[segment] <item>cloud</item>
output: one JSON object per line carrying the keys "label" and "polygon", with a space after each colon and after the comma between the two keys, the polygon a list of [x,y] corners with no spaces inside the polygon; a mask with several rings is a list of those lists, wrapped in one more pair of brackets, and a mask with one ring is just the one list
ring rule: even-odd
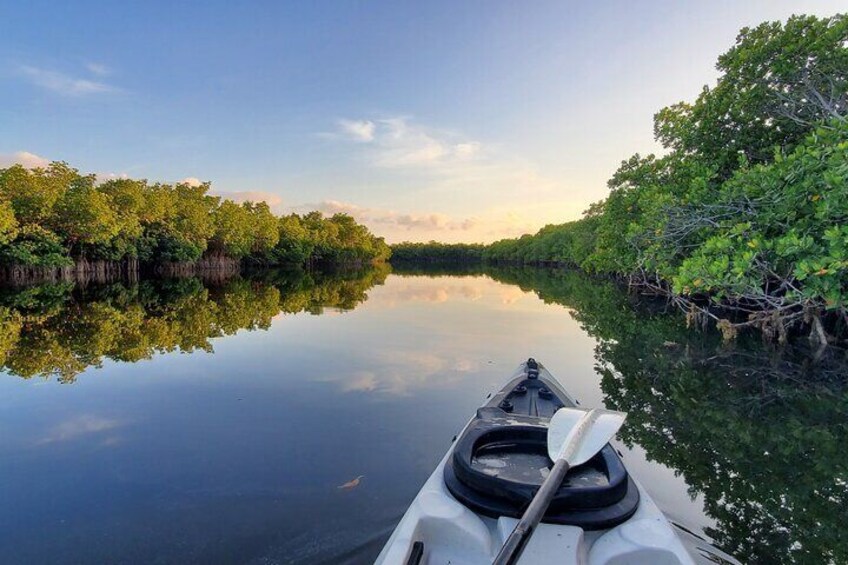
{"label": "cloud", "polygon": [[482,298],[483,294],[479,285],[462,280],[440,279],[438,287],[429,279],[424,285],[415,280],[405,280],[401,282],[395,282],[391,287],[383,288],[380,293],[374,295],[369,298],[369,304],[373,303],[376,307],[383,306],[392,308],[398,305],[413,302],[421,302],[433,304],[441,304],[450,301],[468,300],[476,301]]}
{"label": "cloud", "polygon": [[443,357],[417,350],[390,350],[382,349],[370,359],[371,363],[380,366],[380,372],[366,371],[337,372],[330,376],[319,377],[319,380],[336,384],[343,392],[354,393],[367,393],[390,396],[408,396],[417,390],[442,388],[454,386],[456,382],[467,377],[468,373],[480,371],[481,363],[472,359],[457,356]]}
{"label": "cloud", "polygon": [[118,420],[100,417],[92,415],[83,415],[78,417],[70,419],[60,423],[54,427],[42,438],[36,443],[40,445],[74,440],[84,436],[93,435],[112,430],[124,424]]}
{"label": "cloud", "polygon": [[347,120],[343,119],[338,122],[341,132],[356,141],[363,142],[373,142],[376,126],[374,122],[367,120]]}
{"label": "cloud", "polygon": [[472,160],[483,152],[484,147],[482,142],[464,139],[452,132],[426,127],[416,123],[405,117],[393,117],[378,120],[358,119],[342,119],[337,122],[338,130],[334,133],[321,133],[317,135],[327,139],[342,139],[367,144],[370,148],[369,160],[372,165],[383,168],[414,168],[425,169],[453,163]]}
{"label": "cloud", "polygon": [[469,217],[471,218],[467,218],[460,223],[460,229],[464,231],[468,231],[473,229],[479,225],[479,219],[473,217]]}
{"label": "cloud", "polygon": [[449,358],[426,352],[417,350],[394,350],[380,349],[375,355],[381,366],[395,366],[399,368],[406,368],[412,366],[416,367],[425,373],[430,374],[436,373],[441,371],[452,364]]}
{"label": "cloud", "polygon": [[195,177],[186,177],[179,181],[180,184],[185,184],[189,186],[195,187],[200,186],[204,182],[199,179]]}
{"label": "cloud", "polygon": [[526,292],[515,286],[509,286],[500,290],[500,295],[501,303],[505,305],[509,305],[513,304],[522,298],[529,295],[531,293]]}
{"label": "cloud", "polygon": [[373,372],[367,371],[357,371],[352,374],[349,379],[342,381],[341,387],[343,392],[372,392],[378,389],[379,383],[377,377]]}
{"label": "cloud", "polygon": [[120,89],[103,82],[73,77],[59,72],[21,64],[19,68],[21,73],[33,84],[59,94],[67,96],[80,96],[116,92]]}
{"label": "cloud", "polygon": [[[15,164],[19,164],[29,169],[40,168],[45,168],[50,164],[51,160],[36,154],[25,151],[19,151],[11,154],[0,154],[0,168],[5,168]],[[111,180],[129,178],[128,174],[124,172],[120,173],[110,172],[96,172],[94,181],[98,184]]]}
{"label": "cloud", "polygon": [[50,161],[43,157],[36,154],[25,151],[19,151],[11,154],[0,154],[0,168],[5,168],[15,164],[19,164],[29,169],[35,168],[46,167]]}
{"label": "cloud", "polygon": [[[488,241],[535,232],[547,223],[561,222],[579,218],[586,205],[573,197],[574,187],[541,174],[534,162],[512,152],[500,144],[474,138],[456,131],[423,124],[406,115],[371,119],[347,120],[347,124],[368,124],[368,143],[350,144],[350,150],[377,185],[403,187],[404,194],[397,195],[408,206],[420,202],[438,202],[441,211],[432,213],[352,208],[346,211],[371,227],[391,241],[407,238],[417,240],[440,239],[444,241]],[[351,141],[351,136],[338,132],[324,136],[330,139]],[[452,210],[455,218],[441,213]],[[331,208],[332,201],[325,201],[323,206]]]}
{"label": "cloud", "polygon": [[467,231],[478,225],[477,218],[454,219],[446,214],[438,213],[425,213],[421,214],[403,213],[387,209],[366,207],[334,200],[325,200],[316,204],[306,205],[299,207],[302,211],[311,210],[317,210],[327,215],[342,213],[350,215],[362,222],[373,227],[392,226],[410,231],[416,230],[435,231]]}
{"label": "cloud", "polygon": [[250,202],[266,202],[271,209],[279,209],[283,201],[279,195],[273,193],[262,191],[217,191],[213,190],[211,194],[227,199],[231,200],[237,203]]}
{"label": "cloud", "polygon": [[422,241],[437,239],[444,241],[475,241],[486,242],[509,237],[516,237],[528,233],[535,233],[545,222],[541,219],[532,215],[525,215],[510,209],[490,209],[470,217],[455,217],[444,213],[428,212],[399,212],[394,210],[376,207],[370,207],[334,200],[325,200],[320,202],[294,207],[295,211],[302,212],[316,210],[328,215],[339,213],[348,214],[371,229],[374,233],[385,237],[390,242],[407,240]]}
{"label": "cloud", "polygon": [[96,183],[99,184],[112,180],[125,179],[129,179],[129,174],[125,173],[103,172],[95,173]]}
{"label": "cloud", "polygon": [[105,76],[111,73],[111,70],[105,65],[93,62],[88,62],[85,66],[91,73],[100,76]]}
{"label": "cloud", "polygon": [[430,128],[411,122],[408,118],[396,117],[379,121],[379,126],[375,138],[379,149],[373,157],[373,163],[377,166],[387,168],[422,168],[443,166],[469,160],[481,154],[483,147],[482,142],[465,140],[451,132]]}
{"label": "cloud", "polygon": [[478,142],[468,142],[466,143],[459,143],[454,146],[455,154],[460,158],[468,158],[472,157],[479,152],[481,148],[481,144]]}

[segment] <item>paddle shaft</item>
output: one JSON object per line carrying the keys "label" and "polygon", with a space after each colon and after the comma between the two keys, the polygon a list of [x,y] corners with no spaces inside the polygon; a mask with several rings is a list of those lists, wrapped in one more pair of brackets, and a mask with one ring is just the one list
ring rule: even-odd
{"label": "paddle shaft", "polygon": [[534,530],[541,521],[551,501],[560,487],[570,467],[568,462],[564,459],[558,459],[554,465],[516,526],[507,539],[492,565],[512,565],[517,563],[524,549]]}

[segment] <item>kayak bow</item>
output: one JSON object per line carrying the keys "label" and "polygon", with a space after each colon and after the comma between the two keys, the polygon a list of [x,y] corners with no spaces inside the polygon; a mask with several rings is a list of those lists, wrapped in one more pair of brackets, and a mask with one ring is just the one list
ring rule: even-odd
{"label": "kayak bow", "polygon": [[[520,366],[508,384],[477,410],[411,504],[375,562],[384,565],[422,565],[426,564],[491,565],[554,466],[547,449],[548,427],[557,410],[578,406],[543,366],[531,359]],[[559,564],[586,563],[596,565],[615,563],[689,565],[692,559],[655,503],[629,474],[616,451],[606,443],[584,461],[569,467],[562,483],[551,489],[550,503],[539,525],[534,527],[518,562],[524,564]]]}

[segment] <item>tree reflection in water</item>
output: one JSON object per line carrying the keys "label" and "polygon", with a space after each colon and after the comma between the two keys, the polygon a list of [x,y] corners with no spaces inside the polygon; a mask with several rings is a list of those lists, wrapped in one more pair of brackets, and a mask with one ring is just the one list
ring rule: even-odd
{"label": "tree reflection in water", "polygon": [[[766,345],[755,335],[743,335],[731,346],[723,344],[719,334],[689,329],[677,311],[664,312],[662,305],[646,305],[610,281],[591,279],[577,273],[530,268],[471,268],[463,272],[455,267],[398,272],[410,276],[470,275],[487,277],[534,292],[545,302],[566,306],[587,333],[596,339],[595,360],[607,406],[631,413],[620,437],[626,444],[642,446],[649,458],[682,473],[694,496],[703,495],[706,513],[716,522],[707,532],[719,547],[746,563],[848,562],[848,494],[848,453],[844,448],[848,431],[848,362],[844,351],[831,347],[818,359],[800,345],[778,349]],[[298,272],[264,272],[212,283],[191,278],[76,288],[68,284],[45,285],[0,293],[0,362],[7,373],[25,378],[54,376],[67,384],[89,366],[99,366],[106,359],[133,363],[161,352],[211,350],[213,338],[270,326],[273,317],[281,313],[321,313],[323,308],[352,309],[367,299],[367,291],[387,278],[388,267],[356,273],[321,275]]]}
{"label": "tree reflection in water", "polygon": [[21,289],[4,289],[0,297],[0,363],[6,372],[24,378],[55,376],[62,383],[73,383],[77,375],[89,367],[99,367],[104,359],[132,362],[150,358],[155,354],[176,351],[212,351],[211,339],[232,334],[240,330],[267,329],[276,314],[306,312],[319,315],[326,306],[349,311],[367,298],[366,291],[385,280],[389,267],[331,275],[309,274],[299,271],[270,271],[248,278],[238,277],[206,284],[198,278],[166,279],[75,288],[72,283],[47,284]]}
{"label": "tree reflection in water", "polygon": [[844,526],[848,517],[848,362],[845,350],[830,348],[818,359],[801,338],[796,346],[779,349],[768,346],[756,335],[744,336],[728,347],[717,333],[686,329],[685,320],[677,312],[648,307],[611,282],[590,281],[578,274],[520,268],[489,271],[492,278],[536,292],[543,300],[564,305],[597,342],[595,358],[607,406],[631,414],[620,437],[627,445],[639,444],[650,458],[682,473],[693,495],[703,494],[706,512],[717,524],[707,531],[717,545],[745,563],[848,563],[848,534]]}

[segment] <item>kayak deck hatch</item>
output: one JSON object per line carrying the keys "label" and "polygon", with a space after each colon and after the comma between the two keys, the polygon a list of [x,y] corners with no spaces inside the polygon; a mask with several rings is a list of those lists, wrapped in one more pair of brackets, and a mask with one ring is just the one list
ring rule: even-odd
{"label": "kayak deck hatch", "polygon": [[[533,368],[531,359],[525,371],[514,379],[477,412],[455,444],[452,455],[445,464],[444,481],[449,491],[457,500],[476,512],[491,517],[520,517],[552,466],[546,450],[547,428],[549,420],[558,409],[576,404],[555,382]],[[577,526],[585,530],[607,529],[622,523],[632,516],[639,504],[639,493],[617,453],[607,444],[601,451],[586,463],[570,470],[545,515],[544,522]]]}

